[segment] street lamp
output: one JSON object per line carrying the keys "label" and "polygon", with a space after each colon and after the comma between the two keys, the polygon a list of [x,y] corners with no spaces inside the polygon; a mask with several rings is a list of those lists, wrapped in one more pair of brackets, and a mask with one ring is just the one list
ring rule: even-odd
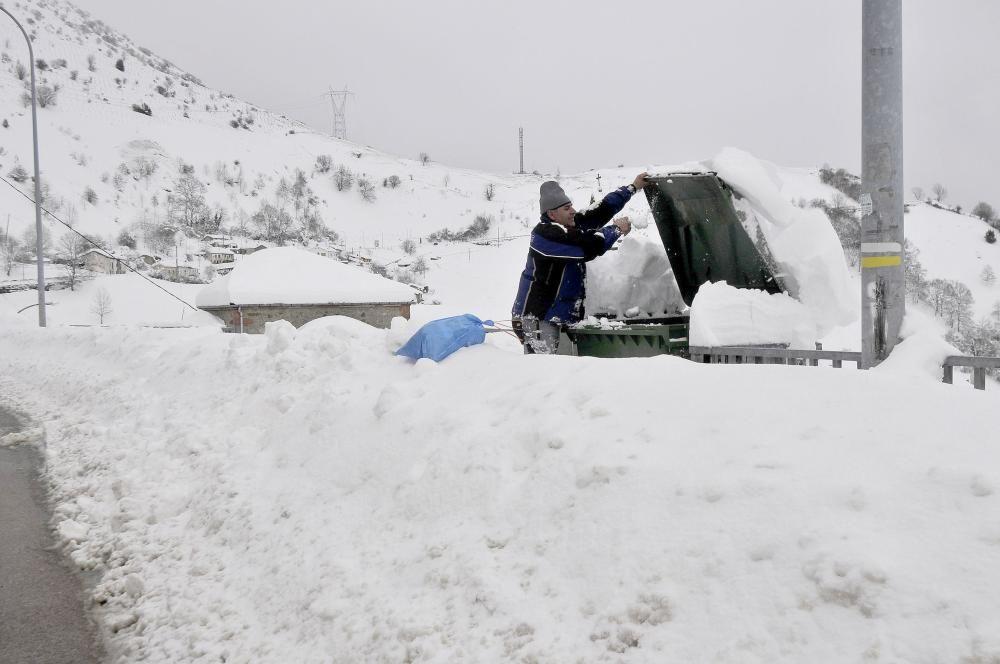
{"label": "street lamp", "polygon": [[37,122],[36,97],[35,63],[31,41],[23,27],[11,13],[4,7],[0,5],[0,10],[11,18],[25,37],[28,46],[31,77],[32,130],[34,167],[34,194],[36,218],[36,243],[37,281],[39,316],[39,327],[46,327],[44,265],[43,260],[42,241],[43,237],[41,215],[41,200]]}

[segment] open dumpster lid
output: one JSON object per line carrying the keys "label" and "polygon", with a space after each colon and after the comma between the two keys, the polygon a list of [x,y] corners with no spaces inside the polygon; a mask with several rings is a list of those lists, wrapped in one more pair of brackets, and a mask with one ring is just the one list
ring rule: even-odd
{"label": "open dumpster lid", "polygon": [[649,177],[650,183],[644,189],[683,300],[690,306],[698,289],[703,283],[725,281],[733,287],[758,289],[778,294],[782,289],[744,229],[733,206],[730,193],[714,172],[692,172]]}

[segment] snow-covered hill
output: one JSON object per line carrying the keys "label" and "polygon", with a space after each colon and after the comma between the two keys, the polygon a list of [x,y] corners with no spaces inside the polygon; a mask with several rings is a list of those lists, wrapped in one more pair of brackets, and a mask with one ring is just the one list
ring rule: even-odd
{"label": "snow-covered hill", "polygon": [[[38,85],[56,90],[54,102],[39,110],[39,136],[43,182],[50,188],[46,207],[84,232],[114,241],[121,231],[139,222],[158,224],[167,218],[168,199],[185,167],[206,187],[205,198],[210,211],[222,214],[224,227],[256,230],[250,218],[266,202],[291,207],[290,200],[279,201],[279,184],[293,185],[298,170],[304,174],[318,217],[352,246],[397,246],[401,240],[425,235],[442,228],[462,229],[478,215],[492,216],[505,232],[512,232],[533,219],[531,200],[521,197],[519,187],[528,181],[537,187],[537,177],[503,178],[385,154],[372,148],[330,138],[286,118],[201,85],[196,77],[180,70],[64,1],[33,1],[16,6],[33,37],[36,60],[45,62]],[[21,104],[28,77],[18,78],[27,60],[26,49],[11,24],[6,30],[0,68],[0,118],[5,119],[0,171],[5,176],[21,166],[31,175],[30,109]],[[32,205],[5,186],[0,191],[0,206],[11,212],[11,228],[15,235],[34,221]],[[374,201],[363,200],[356,183],[349,191],[338,191],[331,176],[337,166],[346,166],[356,178],[367,178],[374,186]],[[319,172],[317,158],[330,157],[332,171]],[[383,185],[392,175],[400,179],[398,188]],[[486,200],[485,188],[494,185],[493,201]],[[58,235],[63,229],[47,220],[48,227]],[[30,178],[20,186],[31,193]],[[132,110],[146,105],[149,115]],[[421,202],[433,196],[432,207]],[[97,197],[86,201],[90,189]]]}

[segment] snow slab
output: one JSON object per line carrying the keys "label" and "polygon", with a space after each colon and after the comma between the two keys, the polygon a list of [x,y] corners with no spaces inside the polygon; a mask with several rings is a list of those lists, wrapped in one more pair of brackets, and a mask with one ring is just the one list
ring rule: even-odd
{"label": "snow slab", "polygon": [[735,288],[724,281],[704,284],[699,288],[691,307],[690,316],[689,344],[697,346],[714,346],[764,344],[786,344],[791,348],[812,349],[819,336],[807,309],[801,303],[784,293],[772,294],[760,290]]}
{"label": "snow slab", "polygon": [[297,248],[283,247],[262,250],[254,253],[237,263],[232,271],[204,288],[198,295],[196,302],[199,307],[260,304],[397,303],[414,302],[413,290],[407,286],[356,267]]}

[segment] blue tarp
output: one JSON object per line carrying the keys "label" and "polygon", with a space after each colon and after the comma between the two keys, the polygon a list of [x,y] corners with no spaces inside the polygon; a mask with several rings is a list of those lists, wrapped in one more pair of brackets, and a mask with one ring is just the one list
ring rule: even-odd
{"label": "blue tarp", "polygon": [[470,313],[431,321],[425,324],[402,347],[397,350],[396,354],[414,359],[427,358],[437,361],[442,360],[460,348],[481,343],[486,339],[484,325],[493,326],[492,320],[483,321]]}

